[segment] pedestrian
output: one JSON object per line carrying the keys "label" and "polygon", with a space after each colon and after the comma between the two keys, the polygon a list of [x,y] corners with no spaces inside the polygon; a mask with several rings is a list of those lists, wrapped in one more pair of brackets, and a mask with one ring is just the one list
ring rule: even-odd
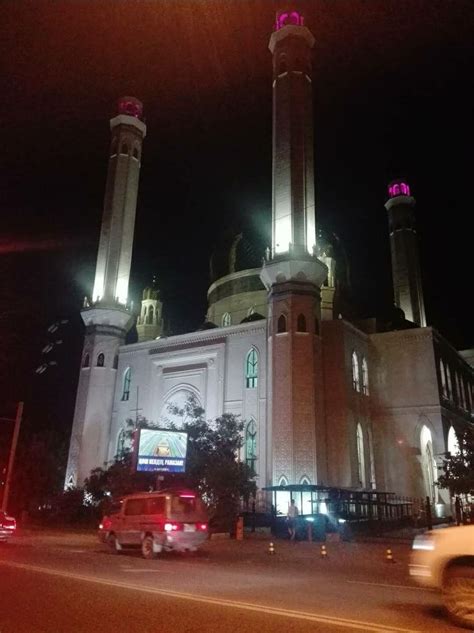
{"label": "pedestrian", "polygon": [[293,498],[291,498],[290,503],[288,507],[287,517],[289,537],[294,542],[296,534],[296,519],[299,513],[296,505]]}

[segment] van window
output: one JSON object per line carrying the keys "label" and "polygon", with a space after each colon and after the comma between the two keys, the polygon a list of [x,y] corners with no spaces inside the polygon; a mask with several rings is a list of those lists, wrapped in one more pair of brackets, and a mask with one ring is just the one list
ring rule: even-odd
{"label": "van window", "polygon": [[149,499],[148,506],[148,514],[163,514],[165,510],[165,496],[159,497]]}
{"label": "van window", "polygon": [[190,514],[196,510],[196,497],[191,497],[173,496],[171,505],[172,513],[185,514]]}
{"label": "van window", "polygon": [[125,510],[124,514],[129,516],[132,515],[137,515],[146,514],[146,507],[147,499],[131,499],[126,502]]}

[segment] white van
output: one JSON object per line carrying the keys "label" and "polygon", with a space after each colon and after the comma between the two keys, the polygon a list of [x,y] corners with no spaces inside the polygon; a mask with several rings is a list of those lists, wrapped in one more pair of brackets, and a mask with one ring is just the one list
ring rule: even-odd
{"label": "white van", "polygon": [[143,558],[151,559],[163,551],[195,551],[208,537],[208,515],[204,504],[196,492],[184,489],[169,489],[156,492],[137,493],[124,497],[115,511],[104,517],[99,527],[99,539],[107,544],[113,553],[117,553],[126,548],[141,548]]}

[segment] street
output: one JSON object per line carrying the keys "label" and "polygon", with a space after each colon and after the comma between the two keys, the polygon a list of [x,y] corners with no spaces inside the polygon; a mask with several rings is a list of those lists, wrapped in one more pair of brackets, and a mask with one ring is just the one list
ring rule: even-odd
{"label": "street", "polygon": [[252,535],[243,541],[227,540],[207,541],[199,552],[187,555],[169,554],[152,561],[142,559],[139,552],[112,555],[96,538],[94,534],[18,530],[18,534],[7,544],[0,544],[0,633],[139,632],[156,631],[186,633],[199,631],[292,632],[326,631],[333,633],[352,631],[412,633],[416,631],[445,632],[461,630],[447,622],[438,593],[414,586],[407,575],[409,544],[391,544],[395,562],[387,563],[385,555],[386,543],[326,543],[328,556],[321,557],[319,543],[275,541],[275,554],[268,553],[269,537]]}

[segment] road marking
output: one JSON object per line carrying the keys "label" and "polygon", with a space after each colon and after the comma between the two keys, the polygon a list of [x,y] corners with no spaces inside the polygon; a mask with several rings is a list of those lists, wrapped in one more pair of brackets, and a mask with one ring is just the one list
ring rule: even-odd
{"label": "road marking", "polygon": [[131,590],[201,603],[244,610],[272,615],[278,615],[289,618],[323,623],[331,625],[359,630],[369,633],[422,633],[418,630],[392,626],[313,613],[286,609],[225,599],[214,598],[169,590],[130,584],[125,582],[93,577],[39,566],[0,560],[0,565],[76,580],[95,583],[101,585]]}
{"label": "road marking", "polygon": [[359,584],[389,588],[393,588],[414,590],[423,591],[436,592],[436,589],[427,587],[423,587],[404,585],[400,585],[384,583],[380,583],[364,581],[350,580],[345,581],[352,584]]}

